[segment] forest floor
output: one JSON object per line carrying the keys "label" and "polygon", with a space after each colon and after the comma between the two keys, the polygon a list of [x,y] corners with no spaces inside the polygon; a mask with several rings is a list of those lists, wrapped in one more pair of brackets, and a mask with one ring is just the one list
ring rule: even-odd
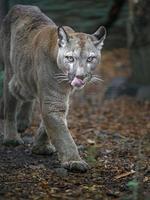
{"label": "forest floor", "polygon": [[[133,98],[124,96],[114,100],[102,100],[103,86],[94,85],[83,91],[80,95],[75,94],[71,106],[68,118],[69,128],[77,145],[81,155],[89,164],[91,168],[87,173],[71,173],[61,167],[56,154],[51,156],[41,156],[31,154],[31,148],[39,119],[35,118],[31,127],[22,134],[25,144],[17,147],[6,147],[2,145],[2,141],[3,135],[0,133],[0,200],[48,200],[59,199],[74,200],[74,199],[85,200],[148,200],[150,195],[150,164],[149,159],[150,145],[150,117],[149,113],[150,107],[150,102],[139,102]],[[112,61],[117,53],[115,51],[113,55],[103,53],[106,67],[111,64],[117,65],[116,61]],[[114,71],[108,70],[108,79],[115,75]],[[121,60],[117,66],[121,66],[124,64]],[[117,55],[117,63],[121,56]],[[2,133],[2,120],[1,123],[0,132]]]}

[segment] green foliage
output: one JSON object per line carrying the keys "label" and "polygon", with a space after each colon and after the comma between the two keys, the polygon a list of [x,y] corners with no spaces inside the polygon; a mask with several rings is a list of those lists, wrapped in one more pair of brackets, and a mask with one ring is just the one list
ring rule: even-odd
{"label": "green foliage", "polygon": [[90,165],[95,165],[96,161],[95,157],[96,153],[96,147],[94,146],[89,146],[87,150],[87,155],[86,159],[89,164],[90,162]]}
{"label": "green foliage", "polygon": [[139,184],[137,180],[131,180],[133,181],[129,181],[127,185],[128,186],[130,190],[134,190],[137,189]]}
{"label": "green foliage", "polygon": [[139,191],[139,182],[135,179],[132,180],[127,183],[127,185],[129,189],[132,193],[131,195],[125,198],[125,200],[138,200],[139,198],[138,199],[139,193],[138,189]]}

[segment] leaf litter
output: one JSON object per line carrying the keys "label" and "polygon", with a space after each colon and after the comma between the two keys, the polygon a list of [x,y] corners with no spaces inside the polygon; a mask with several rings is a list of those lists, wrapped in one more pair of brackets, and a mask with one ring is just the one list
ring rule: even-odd
{"label": "leaf litter", "polygon": [[[25,141],[25,145],[19,146],[15,148],[2,146],[2,140],[3,136],[0,133],[0,199],[5,200],[48,200],[59,199],[72,200],[76,199],[87,200],[111,200],[115,199],[122,200],[134,200],[136,195],[141,200],[148,200],[150,188],[150,181],[149,177],[150,173],[150,146],[149,148],[150,140],[150,102],[139,102],[133,98],[123,96],[115,100],[109,100],[101,101],[101,95],[104,90],[104,84],[100,85],[93,85],[81,92],[82,94],[75,94],[68,116],[69,128],[79,149],[80,154],[89,164],[91,168],[88,172],[83,174],[77,173],[70,173],[61,167],[56,153],[50,156],[31,155],[31,149],[33,140],[39,121],[39,113],[37,110],[31,128],[26,130],[22,135]],[[110,53],[105,53],[104,63],[108,64],[108,68],[106,66],[105,76],[109,70],[108,75],[113,76],[114,72],[110,73],[109,65],[112,61]],[[116,61],[119,54],[115,49]],[[122,56],[126,53],[122,50]],[[2,120],[0,123],[2,130]]]}

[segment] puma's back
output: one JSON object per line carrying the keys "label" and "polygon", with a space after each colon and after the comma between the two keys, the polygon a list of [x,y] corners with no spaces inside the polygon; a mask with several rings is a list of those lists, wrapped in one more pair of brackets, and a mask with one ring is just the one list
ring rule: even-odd
{"label": "puma's back", "polygon": [[19,48],[23,50],[23,46],[20,45],[30,45],[36,32],[44,26],[46,25],[55,26],[54,22],[41,12],[39,8],[35,6],[34,6],[15,5],[9,12],[3,21],[0,32],[0,54],[3,60],[5,59],[6,53],[11,53],[10,50],[14,50],[15,47],[15,51]]}

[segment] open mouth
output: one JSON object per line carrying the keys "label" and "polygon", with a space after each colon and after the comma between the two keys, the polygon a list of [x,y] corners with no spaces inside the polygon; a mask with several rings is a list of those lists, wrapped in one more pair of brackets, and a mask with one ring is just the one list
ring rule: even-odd
{"label": "open mouth", "polygon": [[85,77],[79,76],[75,76],[71,82],[71,85],[74,87],[80,88],[80,87],[84,86],[85,83],[84,78]]}

